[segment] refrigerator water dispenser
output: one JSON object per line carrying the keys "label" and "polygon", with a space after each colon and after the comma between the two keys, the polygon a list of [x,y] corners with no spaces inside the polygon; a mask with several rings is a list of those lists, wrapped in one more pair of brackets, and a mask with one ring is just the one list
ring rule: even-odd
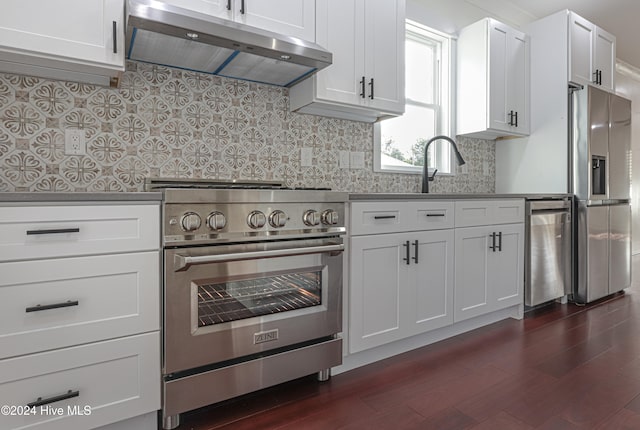
{"label": "refrigerator water dispenser", "polygon": [[592,156],[591,187],[591,195],[606,195],[606,157],[598,156]]}

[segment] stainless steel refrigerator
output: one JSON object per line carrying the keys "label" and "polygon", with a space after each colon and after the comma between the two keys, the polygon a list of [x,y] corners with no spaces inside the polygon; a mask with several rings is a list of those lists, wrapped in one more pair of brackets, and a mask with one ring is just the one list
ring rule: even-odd
{"label": "stainless steel refrigerator", "polygon": [[570,104],[571,117],[570,138],[571,142],[570,167],[570,180],[574,196],[574,300],[581,303],[587,303],[629,287],[631,282],[631,216],[630,199],[631,177],[631,101],[592,87],[572,90]]}

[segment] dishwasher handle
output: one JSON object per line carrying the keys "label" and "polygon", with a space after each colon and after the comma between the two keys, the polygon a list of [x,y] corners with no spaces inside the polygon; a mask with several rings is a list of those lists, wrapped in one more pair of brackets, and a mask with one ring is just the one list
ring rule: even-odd
{"label": "dishwasher handle", "polygon": [[539,211],[571,211],[571,201],[567,199],[562,200],[534,200],[528,201],[529,210],[531,213]]}

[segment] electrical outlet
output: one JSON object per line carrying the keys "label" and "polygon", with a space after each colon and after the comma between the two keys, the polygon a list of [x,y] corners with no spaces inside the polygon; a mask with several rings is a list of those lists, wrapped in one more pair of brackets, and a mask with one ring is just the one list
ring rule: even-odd
{"label": "electrical outlet", "polygon": [[65,155],[86,155],[85,131],[80,129],[65,129]]}
{"label": "electrical outlet", "polygon": [[339,153],[339,168],[342,169],[349,169],[350,165],[350,155],[349,151],[344,150],[340,150]]}
{"label": "electrical outlet", "polygon": [[312,148],[308,147],[305,147],[301,148],[301,166],[304,167],[311,167],[312,165],[312,152],[313,154]]}
{"label": "electrical outlet", "polygon": [[365,165],[364,160],[364,152],[358,151],[354,151],[350,153],[350,167],[353,169],[364,169]]}

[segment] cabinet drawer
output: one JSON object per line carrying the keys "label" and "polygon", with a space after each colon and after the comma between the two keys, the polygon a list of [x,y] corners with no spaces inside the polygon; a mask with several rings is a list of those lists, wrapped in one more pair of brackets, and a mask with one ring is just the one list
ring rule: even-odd
{"label": "cabinet drawer", "polygon": [[159,251],[140,253],[0,263],[0,354],[0,358],[4,358],[159,329],[160,285]]}
{"label": "cabinet drawer", "polygon": [[0,207],[0,261],[10,261],[41,258],[71,256],[159,249],[159,205],[115,205],[93,206],[44,206]]}
{"label": "cabinet drawer", "polygon": [[524,222],[524,199],[505,199],[503,200],[468,200],[456,201],[455,206],[455,227],[461,227],[514,223],[520,223]]}
{"label": "cabinet drawer", "polygon": [[429,230],[453,228],[454,224],[454,203],[451,201],[425,201],[421,202],[408,202],[408,209],[410,220],[411,230]]}
{"label": "cabinet drawer", "polygon": [[350,229],[352,235],[360,235],[406,231],[410,229],[408,215],[407,202],[357,202],[351,204],[351,224]]}
{"label": "cabinet drawer", "polygon": [[0,361],[0,398],[3,404],[21,406],[40,400],[54,400],[58,396],[77,394],[73,397],[53,402],[45,406],[35,406],[33,415],[12,416],[0,415],[0,429],[34,428],[50,430],[90,429],[160,409],[160,358],[159,332],[145,334]]}

